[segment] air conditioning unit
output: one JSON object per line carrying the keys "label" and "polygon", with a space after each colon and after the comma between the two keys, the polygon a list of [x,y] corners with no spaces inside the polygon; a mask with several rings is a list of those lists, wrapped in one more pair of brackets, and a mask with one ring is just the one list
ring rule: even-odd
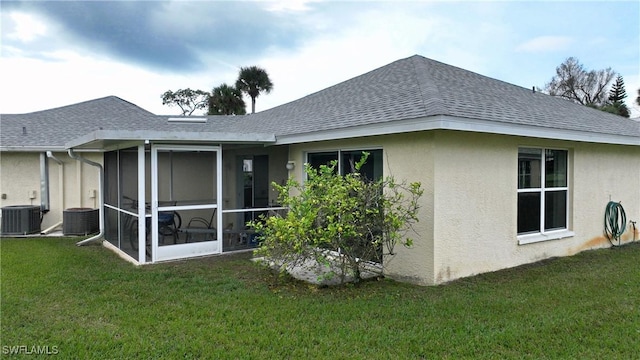
{"label": "air conditioning unit", "polygon": [[70,208],[63,211],[63,235],[86,235],[98,232],[99,230],[99,209],[83,208]]}
{"label": "air conditioning unit", "polygon": [[24,235],[38,233],[41,231],[40,224],[40,206],[24,205],[16,205],[10,206],[2,207],[1,211],[2,215],[1,222],[1,227],[0,231],[2,235]]}

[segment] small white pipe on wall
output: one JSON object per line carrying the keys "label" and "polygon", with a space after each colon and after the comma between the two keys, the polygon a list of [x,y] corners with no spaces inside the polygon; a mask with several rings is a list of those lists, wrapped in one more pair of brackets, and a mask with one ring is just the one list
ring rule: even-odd
{"label": "small white pipe on wall", "polygon": [[[83,207],[83,196],[82,191],[83,187],[82,164],[83,160],[79,160],[82,162],[77,163],[76,172],[76,185],[78,200],[78,207],[82,208]],[[74,154],[74,156],[78,156],[75,153]]]}
{"label": "small white pipe on wall", "polygon": [[[40,153],[40,176],[41,174],[40,183],[40,198],[41,206],[40,206],[42,214],[45,214],[49,212],[50,208],[49,183],[49,177],[48,162],[45,153]],[[30,191],[30,197],[33,201],[35,198]]]}

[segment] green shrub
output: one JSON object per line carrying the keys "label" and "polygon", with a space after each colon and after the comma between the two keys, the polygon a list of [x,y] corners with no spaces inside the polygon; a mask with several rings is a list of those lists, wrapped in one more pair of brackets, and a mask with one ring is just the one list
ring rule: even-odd
{"label": "green shrub", "polygon": [[306,181],[302,184],[291,178],[283,186],[273,182],[274,188],[278,191],[280,203],[290,209],[285,215],[262,218],[249,224],[259,235],[260,246],[256,251],[256,255],[266,257],[282,271],[289,267],[312,263],[318,263],[335,270],[328,271],[329,276],[339,275],[342,284],[348,276],[357,281],[361,279],[363,269],[372,270],[371,263],[382,263],[384,254],[392,254],[396,245],[400,243],[410,247],[413,240],[405,235],[418,220],[417,214],[419,207],[418,200],[423,193],[420,183],[397,183],[392,176],[373,181],[362,177],[358,172],[369,156],[367,152],[355,166],[356,172],[341,176],[336,170],[337,162],[314,169],[309,164],[305,164]]}

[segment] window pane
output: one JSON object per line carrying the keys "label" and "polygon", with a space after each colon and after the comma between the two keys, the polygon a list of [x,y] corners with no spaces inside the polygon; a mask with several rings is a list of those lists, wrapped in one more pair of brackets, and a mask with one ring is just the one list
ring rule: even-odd
{"label": "window pane", "polygon": [[518,193],[518,234],[533,232],[540,232],[540,216],[541,194],[538,192],[527,192],[525,193]]}
{"label": "window pane", "polygon": [[567,227],[566,225],[567,193],[566,191],[549,191],[545,193],[545,230],[558,229],[563,229]]}
{"label": "window pane", "polygon": [[518,154],[518,189],[531,188],[541,188],[541,167],[542,149],[520,148]]}
{"label": "window pane", "polygon": [[379,180],[382,176],[382,150],[360,150],[356,151],[341,151],[342,160],[341,167],[342,165],[341,173],[344,174],[355,172],[355,164],[361,160],[363,151],[369,152],[369,156],[366,162],[362,167],[360,172],[367,180]]}
{"label": "window pane", "polygon": [[338,152],[322,152],[320,153],[309,153],[307,156],[307,161],[311,166],[313,168],[318,169],[321,165],[325,165],[330,166],[331,161],[338,160]]}
{"label": "window pane", "polygon": [[563,150],[551,150],[547,149],[545,153],[545,187],[567,187],[567,151]]}

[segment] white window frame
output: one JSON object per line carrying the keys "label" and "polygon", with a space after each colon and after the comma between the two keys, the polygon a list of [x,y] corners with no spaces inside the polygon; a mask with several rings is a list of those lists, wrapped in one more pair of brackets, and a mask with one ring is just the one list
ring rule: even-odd
{"label": "white window frame", "polygon": [[[518,149],[518,155],[521,149],[541,149],[540,188],[529,188],[517,189],[517,194],[530,192],[533,193],[540,193],[540,218],[539,231],[520,234],[517,235],[518,244],[522,245],[544,241],[562,239],[574,236],[574,232],[570,230],[570,210],[571,196],[569,184],[571,176],[570,171],[571,167],[570,164],[571,158],[569,149],[545,147],[525,146],[520,146]],[[546,192],[552,192],[555,191],[566,191],[566,207],[565,211],[566,217],[565,222],[566,226],[564,228],[545,231],[545,206]],[[546,187],[546,150],[555,150],[566,151],[566,186],[560,187]],[[518,164],[517,169],[518,182],[520,179],[520,167]]]}

